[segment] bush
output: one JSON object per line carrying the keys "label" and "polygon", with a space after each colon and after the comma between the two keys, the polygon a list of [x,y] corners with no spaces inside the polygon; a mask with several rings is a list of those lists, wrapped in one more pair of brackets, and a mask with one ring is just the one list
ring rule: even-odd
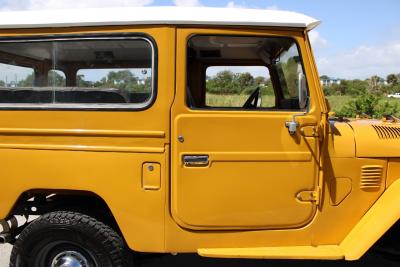
{"label": "bush", "polygon": [[358,115],[363,115],[363,114],[367,115],[371,117],[374,116],[375,112],[375,107],[379,101],[378,98],[373,95],[369,94],[365,94],[349,102],[340,110],[338,114],[339,116],[350,117],[354,117]]}
{"label": "bush", "polygon": [[366,94],[359,97],[354,100],[349,101],[337,114],[338,116],[349,117],[355,117],[358,115],[367,115],[372,118],[380,118],[384,115],[398,115],[400,111],[400,106],[397,99],[393,100],[371,94]]}

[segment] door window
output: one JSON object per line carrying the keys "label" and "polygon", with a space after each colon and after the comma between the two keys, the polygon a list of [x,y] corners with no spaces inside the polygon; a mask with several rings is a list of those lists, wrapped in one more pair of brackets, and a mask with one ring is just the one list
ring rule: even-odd
{"label": "door window", "polygon": [[213,109],[270,110],[305,110],[308,106],[308,90],[303,67],[297,44],[294,39],[281,37],[250,37],[228,36],[195,36],[190,39],[188,45],[188,76],[187,99],[188,105],[193,108]]}
{"label": "door window", "polygon": [[270,79],[268,67],[262,66],[212,66],[207,68],[206,73],[206,106],[211,107],[226,107],[239,108],[243,107],[247,100],[254,91],[259,89],[259,94],[257,107],[267,108],[274,107],[275,103],[275,96]]}

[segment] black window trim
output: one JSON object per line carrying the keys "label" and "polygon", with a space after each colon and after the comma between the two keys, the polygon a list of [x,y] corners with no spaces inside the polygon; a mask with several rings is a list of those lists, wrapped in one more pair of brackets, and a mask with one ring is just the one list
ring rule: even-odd
{"label": "black window trim", "polygon": [[[234,107],[192,107],[188,101],[187,91],[189,87],[188,73],[186,73],[186,77],[185,96],[185,105],[189,110],[196,111],[219,111],[224,112],[228,111],[237,112],[271,112],[278,113],[276,112],[294,113],[305,112],[308,114],[312,106],[311,99],[309,99],[308,104],[305,110],[278,109],[270,108],[265,108],[249,109]],[[262,35],[240,34],[212,34],[202,33],[198,34],[194,33],[187,37],[186,46],[187,50],[189,46],[189,42],[195,37],[202,36],[212,36],[235,37],[244,37],[267,38],[287,38],[293,40],[298,50],[302,68],[305,76],[306,76],[306,81],[308,93],[310,94],[310,90],[308,76],[304,64],[303,54],[300,46],[297,40],[291,36],[277,35]],[[186,72],[188,69],[188,65],[186,60]]]}
{"label": "black window trim", "polygon": [[86,104],[74,103],[50,103],[52,104],[30,103],[25,104],[17,103],[0,103],[0,110],[42,110],[75,111],[73,110],[82,111],[142,111],[150,108],[154,103],[157,97],[158,81],[158,50],[156,42],[151,36],[146,33],[128,33],[110,34],[105,33],[103,34],[83,33],[81,34],[65,35],[53,34],[55,35],[35,36],[24,36],[0,37],[0,43],[10,43],[33,42],[69,41],[90,40],[142,40],[147,42],[150,46],[152,50],[152,88],[150,97],[146,102],[140,103],[129,103],[125,104],[105,103],[100,104],[90,103]]}

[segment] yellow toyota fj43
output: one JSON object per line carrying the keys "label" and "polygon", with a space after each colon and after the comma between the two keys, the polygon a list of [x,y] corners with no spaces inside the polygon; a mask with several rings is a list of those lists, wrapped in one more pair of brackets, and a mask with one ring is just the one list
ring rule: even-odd
{"label": "yellow toyota fj43", "polygon": [[307,33],[320,23],[315,19],[293,12],[239,9],[149,7],[140,8],[46,11],[3,12],[0,19],[0,173],[2,190],[0,196],[1,242],[14,244],[10,266],[129,266],[132,252],[197,253],[205,257],[357,260],[377,242],[382,250],[399,253],[400,183],[400,125],[395,118],[384,121],[360,120],[329,120],[329,108],[322,91]]}

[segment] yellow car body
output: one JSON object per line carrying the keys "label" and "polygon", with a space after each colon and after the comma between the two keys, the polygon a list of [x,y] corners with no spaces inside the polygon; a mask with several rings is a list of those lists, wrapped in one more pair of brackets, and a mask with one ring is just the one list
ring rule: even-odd
{"label": "yellow car body", "polygon": [[[357,120],[349,122],[329,121],[327,107],[307,34],[308,30],[300,27],[200,25],[106,25],[59,27],[19,27],[0,29],[0,42],[9,38],[88,36],[115,36],[140,33],[154,41],[156,52],[156,95],[153,103],[146,109],[135,111],[124,110],[6,109],[0,109],[0,163],[2,192],[0,196],[0,217],[6,221],[15,214],[21,200],[38,194],[83,195],[100,199],[105,203],[130,249],[140,252],[185,253],[194,252],[211,257],[341,259],[354,260],[360,258],[400,217],[400,158],[399,140],[400,124],[394,121]],[[248,111],[191,109],[186,105],[187,69],[187,43],[190,37],[198,35],[260,36],[291,37],[297,42],[301,55],[309,89],[310,107],[307,113],[295,119],[299,126],[294,136],[289,134],[285,125],[298,111]],[[208,155],[207,166],[191,168],[184,163],[184,155]],[[79,205],[91,208],[87,202],[83,201]]]}

